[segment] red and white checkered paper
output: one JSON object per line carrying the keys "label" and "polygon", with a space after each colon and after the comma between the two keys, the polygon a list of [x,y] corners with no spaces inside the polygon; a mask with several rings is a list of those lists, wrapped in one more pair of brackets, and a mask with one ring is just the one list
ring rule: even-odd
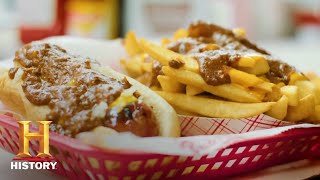
{"label": "red and white checkered paper", "polygon": [[187,136],[201,135],[226,134],[235,134],[249,132],[257,130],[267,129],[272,128],[284,126],[293,125],[294,123],[284,121],[280,121],[263,114],[248,118],[235,119],[213,118],[198,117],[186,116],[180,116],[181,122],[182,135]]}

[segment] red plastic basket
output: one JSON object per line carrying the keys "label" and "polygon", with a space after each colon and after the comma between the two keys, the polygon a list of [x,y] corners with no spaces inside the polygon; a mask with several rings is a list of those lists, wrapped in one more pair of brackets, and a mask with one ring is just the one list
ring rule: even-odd
{"label": "red plastic basket", "polygon": [[[302,159],[320,157],[320,127],[313,127],[311,128],[297,128],[289,130],[278,135],[241,142],[234,144],[222,149],[215,153],[199,157],[185,156],[178,156],[130,151],[125,150],[121,151],[102,150],[83,143],[75,139],[59,135],[55,133],[50,132],[50,152],[58,163],[58,168],[53,172],[72,179],[122,179],[126,180],[141,179],[157,179],[172,178],[177,179],[202,178],[223,178],[245,173],[280,164]],[[18,124],[14,118],[7,115],[0,115],[0,146],[4,149],[15,154],[18,152]],[[30,152],[34,156],[37,152],[39,144],[35,141],[31,141]],[[30,131],[36,131],[35,127],[31,127]]]}

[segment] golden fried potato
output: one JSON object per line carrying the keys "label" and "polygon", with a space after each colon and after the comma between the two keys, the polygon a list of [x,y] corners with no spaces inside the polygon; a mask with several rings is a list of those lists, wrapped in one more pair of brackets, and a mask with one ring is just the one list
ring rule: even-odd
{"label": "golden fried potato", "polygon": [[141,65],[142,63],[142,61],[141,56],[133,56],[131,59],[127,60],[120,60],[121,65],[126,71],[129,76],[135,78],[142,75],[143,74],[143,70]]}
{"label": "golden fried potato", "polygon": [[186,88],[186,94],[192,96],[199,94],[204,92],[205,91],[200,88],[195,87],[190,85],[187,85]]}
{"label": "golden fried potato", "polygon": [[287,85],[284,84],[286,83],[281,82],[275,85],[280,88],[281,88]]}
{"label": "golden fried potato", "polygon": [[266,59],[264,57],[255,55],[250,55],[252,56],[248,56],[256,61],[256,62],[254,66],[252,67],[241,67],[241,65],[238,69],[245,72],[250,73],[248,74],[260,75],[264,74],[268,72],[270,68],[268,63]]}
{"label": "golden fried potato", "polygon": [[152,62],[143,62],[142,64],[141,62],[141,67],[143,71],[148,72],[152,72],[152,66],[153,66]]}
{"label": "golden fried potato", "polygon": [[314,112],[307,118],[305,119],[309,122],[318,123],[320,124],[320,105],[316,105],[315,108]]}
{"label": "golden fried potato", "polygon": [[281,93],[286,96],[288,97],[288,105],[291,106],[297,106],[299,101],[298,88],[297,86],[289,85],[288,86],[284,86],[280,88]]}
{"label": "golden fried potato", "polygon": [[290,77],[289,85],[294,85],[296,82],[297,81],[309,80],[306,78],[308,77],[306,77],[300,73],[295,72],[291,74]]}
{"label": "golden fried potato", "polygon": [[287,114],[288,100],[288,98],[284,95],[275,103],[277,104],[274,104],[270,110],[265,113],[267,115],[279,120],[283,120]]}
{"label": "golden fried potato", "polygon": [[310,94],[305,97],[299,100],[299,102],[297,106],[288,106],[287,116],[286,116],[284,120],[292,122],[297,122],[309,117],[311,115],[312,115],[315,109],[315,104],[314,95]]}
{"label": "golden fried potato", "polygon": [[232,69],[229,71],[229,75],[232,83],[238,84],[243,86],[246,87],[251,87],[255,86],[264,82],[263,80],[255,76],[256,75],[249,74],[245,72],[234,69]]}
{"label": "golden fried potato", "polygon": [[270,80],[264,75],[259,75],[258,77],[264,81],[266,82],[270,82]]}
{"label": "golden fried potato", "polygon": [[168,76],[160,75],[158,75],[157,78],[160,84],[163,91],[170,92],[182,93],[185,92],[185,85],[184,85],[180,83],[174,79]]}
{"label": "golden fried potato", "polygon": [[177,107],[173,106],[172,106],[175,110],[177,113],[177,114],[187,116],[199,116],[197,117],[202,116],[196,113],[191,112],[184,110],[181,109]]}
{"label": "golden fried potato", "polygon": [[238,69],[245,72],[250,73],[248,74],[260,75],[264,74],[268,72],[270,68],[268,62],[264,57],[260,56],[252,56],[254,55],[250,56],[250,58],[255,59],[256,62],[255,66],[251,67],[239,67]]}
{"label": "golden fried potato", "polygon": [[164,74],[171,77],[175,79],[183,84],[194,86],[202,89],[205,91],[213,94],[233,101],[240,102],[248,102],[246,103],[255,102],[261,102],[262,98],[259,94],[255,92],[240,86],[240,85],[229,84],[225,84],[217,86],[212,86],[207,84],[203,79],[200,74],[195,73],[190,71],[180,69],[176,69],[168,67],[169,66],[163,66],[162,70]]}
{"label": "golden fried potato", "polygon": [[152,77],[151,73],[145,73],[135,78],[136,80],[143,84],[147,86],[150,86],[152,82]]}
{"label": "golden fried potato", "polygon": [[272,92],[272,90],[275,85],[275,84],[268,82],[265,82],[258,84],[254,86],[255,88],[268,92]]}
{"label": "golden fried potato", "polygon": [[141,39],[140,44],[141,48],[147,53],[154,59],[158,60],[161,64],[165,66],[169,65],[169,62],[173,60],[176,61],[180,62],[183,64],[182,69],[186,69],[194,72],[198,72],[199,71],[199,67],[198,63],[194,58],[176,53],[172,51],[157,45],[148,41],[144,39]]}
{"label": "golden fried potato", "polygon": [[173,38],[175,41],[179,39],[188,37],[188,31],[186,29],[180,28],[182,29],[178,29],[174,34]]}
{"label": "golden fried potato", "polygon": [[257,103],[240,103],[218,100],[195,96],[190,96],[183,94],[165,92],[161,91],[156,92],[172,105],[186,111],[191,112],[210,117],[229,118],[244,118],[253,116],[258,115],[267,111],[271,109],[273,102]]}
{"label": "golden fried potato", "polygon": [[267,92],[263,100],[265,102],[277,102],[282,96],[282,94],[279,87],[275,86],[271,88],[273,89],[272,90],[271,92]]}
{"label": "golden fried potato", "polygon": [[315,98],[315,103],[317,106],[320,102],[319,94],[317,93],[316,86],[312,83],[309,81],[296,81],[295,84],[298,88],[299,99],[301,99],[307,96],[308,95],[312,94]]}
{"label": "golden fried potato", "polygon": [[171,40],[167,38],[163,38],[162,37],[161,42],[162,47],[166,47],[171,41]]}
{"label": "golden fried potato", "polygon": [[139,45],[137,41],[135,33],[131,31],[129,31],[126,35],[124,41],[124,47],[126,51],[129,55],[130,56],[135,56],[133,55],[139,54],[143,52],[139,46]]}
{"label": "golden fried potato", "polygon": [[248,67],[252,68],[256,65],[257,61],[255,59],[248,56],[243,56],[245,57],[242,57],[239,59],[238,66],[243,67]]}
{"label": "golden fried potato", "polygon": [[312,80],[318,78],[319,78],[317,74],[314,72],[307,72],[303,74],[309,79]]}
{"label": "golden fried potato", "polygon": [[312,80],[311,78],[311,82],[316,86],[316,88],[320,90],[320,78],[314,78]]}

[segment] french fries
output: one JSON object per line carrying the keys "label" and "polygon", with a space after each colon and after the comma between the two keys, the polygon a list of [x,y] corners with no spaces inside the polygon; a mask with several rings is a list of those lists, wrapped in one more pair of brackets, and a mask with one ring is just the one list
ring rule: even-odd
{"label": "french fries", "polygon": [[315,100],[315,104],[318,105],[319,103],[319,101],[316,90],[316,87],[312,82],[308,81],[296,81],[295,84],[296,85],[298,89],[299,99],[301,99],[305,97],[310,94],[312,94],[314,96]]}
{"label": "french fries", "polygon": [[182,55],[169,50],[143,39],[140,40],[140,45],[143,50],[153,58],[157,60],[163,65],[169,65],[169,62],[173,60],[178,61],[184,64],[182,68],[185,69],[187,69],[194,72],[198,72],[199,70],[199,66],[197,62],[194,58],[187,56]]}
{"label": "french fries", "polygon": [[171,41],[171,40],[167,38],[163,38],[162,37],[161,42],[162,47],[164,47],[168,45]]}
{"label": "french fries", "polygon": [[297,106],[299,101],[298,88],[297,86],[287,85],[289,86],[284,86],[280,88],[282,94],[286,96],[288,99],[288,105],[291,106]]}
{"label": "french fries", "polygon": [[279,100],[282,96],[280,88],[276,86],[275,85],[272,89],[272,92],[267,92],[263,100],[263,101],[270,102],[275,102]]}
{"label": "french fries", "polygon": [[217,100],[208,98],[193,96],[189,96],[184,94],[164,92],[156,92],[171,104],[183,110],[184,110],[202,115],[211,117],[230,118],[239,118],[248,117],[263,113],[271,109],[273,102],[257,103],[239,103]]}
{"label": "french fries", "polygon": [[195,87],[191,85],[187,85],[186,88],[186,94],[190,96],[194,96],[200,94],[204,92],[205,91],[200,88]]}
{"label": "french fries", "polygon": [[[163,38],[160,46],[145,39],[137,39],[133,32],[129,32],[126,36],[125,41],[125,48],[129,56],[128,60],[121,60],[121,64],[128,74],[148,86],[155,91],[165,99],[176,109],[178,113],[184,115],[229,118],[240,118],[254,116],[263,113],[277,119],[293,122],[304,121],[320,123],[320,77],[313,73],[308,73],[305,75],[296,71],[290,72],[288,81],[273,81],[269,78],[268,74],[272,65],[269,66],[268,55],[258,53],[244,54],[232,64],[225,65],[228,69],[227,74],[230,79],[229,83],[217,85],[211,85],[207,83],[200,72],[200,67],[197,58],[191,54],[176,52],[167,48],[170,43],[176,43],[184,39],[189,39],[196,35],[203,34],[205,37],[207,32],[201,32],[201,27],[198,32],[182,29],[177,30],[171,39],[167,38]],[[198,48],[199,53],[207,51],[223,50],[224,46],[216,42],[207,41]],[[245,31],[242,29],[234,29],[233,32],[236,36],[245,38]],[[160,63],[158,74],[154,74],[155,61]],[[150,83],[155,76],[159,85],[151,85]],[[194,45],[186,43],[183,47],[186,51]],[[178,66],[173,66],[172,63],[178,63]],[[153,61],[145,60],[149,58]]]}
{"label": "french fries", "polygon": [[152,63],[150,62],[143,62],[142,64],[141,62],[142,69],[143,71],[148,72],[152,72]]}
{"label": "french fries", "polygon": [[298,81],[308,80],[306,77],[299,73],[296,73],[296,72],[292,74],[291,73],[290,78],[289,85],[293,85],[297,82],[295,81]]}
{"label": "french fries", "polygon": [[254,59],[255,63],[254,66],[250,67],[241,66],[240,65],[239,70],[246,72],[250,74],[259,75],[264,74],[268,72],[270,68],[268,63],[266,59],[264,57],[260,56],[253,56],[255,55],[249,57],[252,59]]}
{"label": "french fries", "polygon": [[238,66],[243,67],[248,67],[253,68],[256,64],[257,63],[255,59],[247,56],[246,57],[242,57],[239,59]]}
{"label": "french fries", "polygon": [[190,116],[202,116],[200,114],[194,113],[189,111],[183,110],[177,107],[173,106],[173,107],[179,115]]}
{"label": "french fries", "polygon": [[260,83],[255,86],[254,87],[263,91],[268,92],[272,92],[272,90],[275,85],[275,84],[267,82],[263,82],[261,83]]}
{"label": "french fries", "polygon": [[307,78],[311,80],[318,79],[319,79],[318,75],[314,72],[306,72],[308,73],[304,73]]}
{"label": "french fries", "polygon": [[227,84],[216,86],[211,86],[207,84],[206,83],[199,74],[189,71],[180,69],[176,69],[168,67],[169,66],[165,66],[161,69],[166,75],[176,79],[178,81],[183,84],[190,85],[203,89],[205,91],[213,94],[233,101],[240,102],[252,103],[255,102],[261,102],[261,97],[259,97],[258,93],[253,92],[238,85],[231,84]]}
{"label": "french fries", "polygon": [[315,123],[320,123],[320,105],[316,105],[315,108],[315,109],[311,115],[307,118],[307,120],[312,122]]}
{"label": "french fries", "polygon": [[158,75],[157,78],[160,84],[163,91],[170,92],[183,93],[185,90],[185,86],[172,78],[168,76],[160,75]]}
{"label": "french fries", "polygon": [[188,33],[186,29],[181,29],[183,28],[179,29],[174,33],[173,39],[175,40],[175,41],[179,39],[184,38],[188,36]]}
{"label": "french fries", "polygon": [[138,55],[135,56],[130,59],[130,61],[122,60],[120,61],[121,65],[126,67],[130,67],[131,68],[126,68],[127,74],[132,77],[135,78],[143,74],[143,69],[141,65],[140,65],[142,62],[142,58]]}
{"label": "french fries", "polygon": [[140,48],[135,36],[134,32],[131,31],[127,33],[125,38],[124,45],[125,49],[127,52],[129,56],[134,56],[134,55],[142,53],[142,50]]}
{"label": "french fries", "polygon": [[[181,68],[182,69],[188,70],[194,72],[199,72],[199,66],[197,62],[194,58],[187,56],[182,55],[169,50],[155,44],[143,39],[140,40],[140,41],[142,49],[153,58],[158,60],[162,65],[167,66],[170,64],[170,61],[176,61],[182,64],[183,64]],[[245,87],[253,86],[263,82],[264,81],[254,75],[241,71],[234,69],[229,70],[229,75],[233,83],[242,85]],[[261,61],[266,60],[261,57],[255,56],[251,57],[255,59]]]}
{"label": "french fries", "polygon": [[245,73],[245,72],[234,69],[232,69],[229,71],[229,75],[232,83],[243,85],[245,87],[250,87],[255,86],[259,84],[262,84],[264,81],[256,76],[251,74]]}
{"label": "french fries", "polygon": [[265,114],[280,120],[282,120],[286,117],[287,113],[288,101],[288,99],[284,94],[273,106],[270,110],[265,113]]}
{"label": "french fries", "polygon": [[305,97],[299,100],[299,102],[297,106],[288,106],[287,116],[285,118],[286,121],[295,122],[302,120],[309,117],[309,116],[313,114],[315,106],[314,95],[310,94]]}

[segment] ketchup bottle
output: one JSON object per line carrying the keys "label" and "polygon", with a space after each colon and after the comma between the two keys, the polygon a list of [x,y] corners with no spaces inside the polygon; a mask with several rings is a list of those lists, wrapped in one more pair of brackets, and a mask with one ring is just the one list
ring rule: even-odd
{"label": "ketchup bottle", "polygon": [[20,23],[19,30],[20,38],[23,43],[27,43],[33,41],[42,39],[51,36],[63,35],[65,30],[65,12],[64,8],[66,0],[27,0],[29,1],[22,0],[18,0],[17,3]]}

